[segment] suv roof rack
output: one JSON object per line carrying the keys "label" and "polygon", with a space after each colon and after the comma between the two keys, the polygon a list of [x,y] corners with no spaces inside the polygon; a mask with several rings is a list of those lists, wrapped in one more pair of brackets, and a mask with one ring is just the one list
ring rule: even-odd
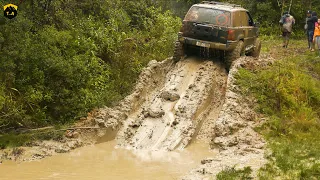
{"label": "suv roof rack", "polygon": [[241,5],[232,4],[228,3],[221,2],[211,1],[202,1],[201,4],[206,4],[219,5],[223,5],[235,7],[241,7]]}

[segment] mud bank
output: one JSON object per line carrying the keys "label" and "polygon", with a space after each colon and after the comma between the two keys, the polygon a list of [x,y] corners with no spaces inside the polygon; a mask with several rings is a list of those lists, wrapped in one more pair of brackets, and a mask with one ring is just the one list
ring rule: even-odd
{"label": "mud bank", "polygon": [[[162,150],[167,150],[182,149],[187,146],[199,129],[203,122],[203,120],[210,112],[220,108],[224,98],[224,93],[227,75],[222,65],[208,61],[193,59],[189,59],[179,62],[170,68],[169,72],[159,81],[157,88],[153,88],[151,92],[143,94],[140,98],[145,100],[142,104],[129,114],[118,134],[117,139],[119,146],[127,148],[139,149]],[[209,136],[211,130],[201,130],[200,133],[203,136]]]}
{"label": "mud bank", "polygon": [[254,70],[255,69],[260,69],[268,66],[274,60],[263,55],[259,60],[248,57],[243,57],[234,62],[232,69],[230,70],[228,78],[224,104],[214,124],[214,130],[213,128],[211,147],[213,149],[220,149],[218,155],[212,158],[209,157],[201,161],[202,165],[198,168],[193,170],[187,175],[181,178],[185,180],[215,179],[216,175],[221,171],[228,167],[243,168],[249,166],[253,169],[253,177],[255,177],[258,169],[259,169],[266,163],[266,159],[264,158],[266,141],[261,136],[261,135],[254,131],[254,128],[262,124],[265,119],[254,112],[254,108],[255,104],[254,100],[249,97],[244,97],[241,95],[239,87],[235,84],[235,76],[241,67]]}

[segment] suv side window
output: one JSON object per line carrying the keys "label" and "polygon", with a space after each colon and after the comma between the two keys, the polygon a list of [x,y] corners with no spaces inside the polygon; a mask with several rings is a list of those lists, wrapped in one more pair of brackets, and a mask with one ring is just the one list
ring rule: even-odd
{"label": "suv side window", "polygon": [[249,12],[246,12],[246,13],[248,17],[249,26],[254,26],[254,22]]}

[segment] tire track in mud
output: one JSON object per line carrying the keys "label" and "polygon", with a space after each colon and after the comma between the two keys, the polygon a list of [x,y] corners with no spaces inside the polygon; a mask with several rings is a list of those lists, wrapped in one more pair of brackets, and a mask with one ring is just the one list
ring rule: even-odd
{"label": "tire track in mud", "polygon": [[[217,174],[228,167],[244,168],[249,166],[254,172],[250,175],[256,180],[258,170],[267,162],[264,156],[265,154],[265,145],[266,143],[261,135],[253,129],[262,125],[265,119],[254,111],[254,100],[250,97],[244,97],[241,93],[240,87],[237,85],[235,76],[240,68],[253,69],[261,69],[274,61],[275,60],[267,56],[264,56],[259,59],[255,59],[251,57],[242,57],[236,60],[229,72],[225,94],[225,99],[222,108],[217,112],[211,111],[209,116],[210,118],[214,117],[214,129],[208,134],[212,134],[211,141],[211,149],[218,149],[219,153],[211,157],[209,157],[201,161],[201,165],[187,174],[181,179],[186,180],[197,180],[214,179]],[[204,121],[208,123],[212,121]]]}
{"label": "tire track in mud", "polygon": [[[178,62],[175,66],[171,68],[164,79],[164,85],[148,94],[144,94],[146,100],[135,111],[136,113],[129,114],[117,136],[118,145],[122,147],[138,149],[165,150],[184,149],[195,135],[199,133],[205,136],[210,137],[211,130],[204,131],[201,127],[205,120],[210,120],[212,125],[215,120],[214,118],[206,119],[212,110],[217,112],[221,109],[223,101],[226,82],[227,78],[227,74],[221,64],[210,61],[206,61],[189,58],[183,61]],[[207,126],[208,129],[215,129],[211,126]]]}

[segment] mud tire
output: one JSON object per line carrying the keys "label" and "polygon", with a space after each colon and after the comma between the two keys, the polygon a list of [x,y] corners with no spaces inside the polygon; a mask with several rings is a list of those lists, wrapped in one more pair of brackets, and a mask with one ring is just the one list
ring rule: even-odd
{"label": "mud tire", "polygon": [[180,61],[181,59],[185,54],[183,45],[180,41],[176,41],[175,44],[174,54],[173,57],[173,61],[176,62]]}
{"label": "mud tire", "polygon": [[229,70],[233,62],[234,61],[244,55],[245,51],[244,49],[244,45],[243,41],[240,40],[237,45],[235,49],[231,51],[227,52],[226,51],[225,62],[227,69],[228,70]]}
{"label": "mud tire", "polygon": [[261,42],[259,38],[258,37],[255,41],[253,51],[252,50],[249,54],[248,52],[248,56],[250,56],[258,58],[260,55],[261,46]]}

